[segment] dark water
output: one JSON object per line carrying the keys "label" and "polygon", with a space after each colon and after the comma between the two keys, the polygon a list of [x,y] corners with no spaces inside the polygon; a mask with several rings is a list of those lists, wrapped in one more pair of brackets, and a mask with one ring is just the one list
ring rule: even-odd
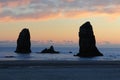
{"label": "dark water", "polygon": [[[64,60],[62,61],[67,60],[77,61],[82,60],[102,60],[107,61],[105,60],[111,61],[120,60],[120,48],[99,48],[100,52],[103,53],[104,56],[89,58],[81,58],[73,56],[75,54],[77,54],[79,49],[77,48],[79,47],[74,47],[70,46],[72,47],[56,47],[55,50],[60,51],[60,54],[46,54],[36,53],[39,52],[46,47],[32,47],[32,53],[27,55],[25,54],[18,54],[14,53],[15,49],[15,47],[0,47],[0,60],[62,60],[60,61]],[[68,53],[71,52],[73,53]]]}

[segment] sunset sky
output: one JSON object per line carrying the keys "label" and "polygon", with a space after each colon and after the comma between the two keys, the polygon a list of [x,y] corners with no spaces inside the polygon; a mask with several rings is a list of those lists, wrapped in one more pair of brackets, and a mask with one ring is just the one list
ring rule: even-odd
{"label": "sunset sky", "polygon": [[46,42],[65,43],[78,43],[78,31],[80,26],[87,21],[90,21],[93,26],[95,37],[96,35],[97,44],[120,44],[120,0],[0,0],[0,43],[7,41],[16,41],[20,31],[24,28],[29,28],[31,35],[31,40],[35,42],[39,41],[40,42]]}

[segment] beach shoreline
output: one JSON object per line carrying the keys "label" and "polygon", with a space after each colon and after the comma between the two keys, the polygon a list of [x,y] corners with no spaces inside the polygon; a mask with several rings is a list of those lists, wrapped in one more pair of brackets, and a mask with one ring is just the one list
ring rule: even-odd
{"label": "beach shoreline", "polygon": [[0,61],[0,80],[33,80],[119,80],[120,78],[120,61],[48,61],[30,60],[14,60],[12,61]]}
{"label": "beach shoreline", "polygon": [[63,66],[70,67],[80,67],[84,66],[84,67],[89,66],[93,67],[91,66],[103,67],[101,66],[111,67],[120,67],[120,61],[91,61],[93,60],[87,61],[64,61],[60,60],[62,61],[48,60],[2,60],[4,61],[0,61],[0,67],[25,67],[32,66],[36,67],[43,66],[43,67],[46,66],[48,67],[51,66],[63,67],[61,66],[65,67]]}

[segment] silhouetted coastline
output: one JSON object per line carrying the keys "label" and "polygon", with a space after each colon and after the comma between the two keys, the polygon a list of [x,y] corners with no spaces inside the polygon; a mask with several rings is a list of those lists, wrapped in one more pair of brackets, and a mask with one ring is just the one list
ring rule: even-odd
{"label": "silhouetted coastline", "polygon": [[[85,23],[81,26],[80,25],[79,34],[79,53],[76,55],[73,56],[86,57],[92,57],[99,56],[103,56],[103,54],[99,52],[99,51],[96,46],[96,42],[94,34],[92,27],[92,26],[89,21]],[[20,32],[18,39],[17,40],[17,45],[15,53],[16,51],[16,53],[27,54],[31,53],[31,47],[30,34],[29,29],[25,28]],[[41,51],[40,53],[49,53],[53,54],[55,53],[59,53],[59,51],[55,51],[53,46],[50,46],[50,48],[46,48]],[[72,53],[71,51],[68,53]],[[7,57],[9,57],[8,55]]]}

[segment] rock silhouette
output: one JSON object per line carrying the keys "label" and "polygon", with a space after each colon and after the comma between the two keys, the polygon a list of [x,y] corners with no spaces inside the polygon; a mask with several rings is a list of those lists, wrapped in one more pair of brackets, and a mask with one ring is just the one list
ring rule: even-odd
{"label": "rock silhouette", "polygon": [[94,34],[92,27],[93,26],[89,23],[91,22],[87,22],[85,23],[80,27],[79,34],[79,45],[80,49],[79,47],[79,53],[75,56],[86,57],[92,57],[99,56],[103,56],[103,54],[99,52],[96,46],[96,42]]}
{"label": "rock silhouette", "polygon": [[51,47],[47,49],[46,47],[45,49],[40,52],[42,53],[60,53],[57,51],[55,51],[53,46],[49,46]]}
{"label": "rock silhouette", "polygon": [[29,29],[24,28],[20,33],[18,39],[17,40],[17,44],[16,51],[14,52],[19,53],[31,53],[31,47],[30,34]]}

